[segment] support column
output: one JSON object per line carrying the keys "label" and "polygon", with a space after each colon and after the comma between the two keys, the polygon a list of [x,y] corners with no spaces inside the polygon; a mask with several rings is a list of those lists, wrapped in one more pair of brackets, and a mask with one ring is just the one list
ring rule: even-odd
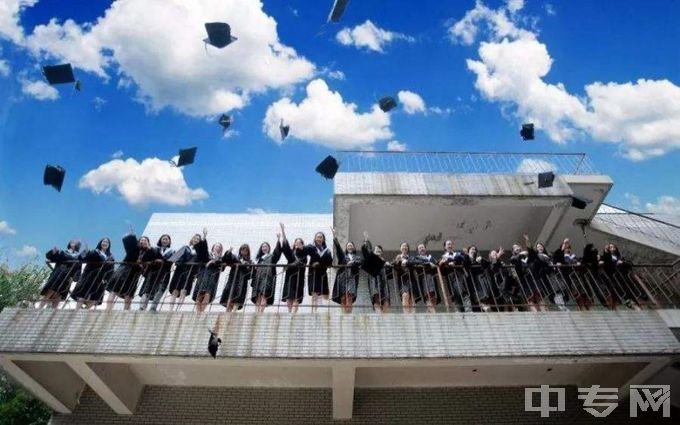
{"label": "support column", "polygon": [[134,374],[128,365],[124,364],[102,363],[90,363],[80,360],[68,360],[67,363],[104,402],[116,413],[120,415],[131,415],[133,414],[141,396],[143,385]]}
{"label": "support column", "polygon": [[66,400],[61,399],[51,391],[42,383],[37,380],[13,361],[5,357],[0,357],[0,363],[5,372],[15,381],[25,388],[29,392],[39,399],[55,412],[66,414],[72,413],[77,403],[77,398]]}
{"label": "support column", "polygon": [[332,368],[332,388],[333,410],[333,419],[338,420],[348,420],[352,418],[355,380],[355,367],[351,366],[338,366]]}

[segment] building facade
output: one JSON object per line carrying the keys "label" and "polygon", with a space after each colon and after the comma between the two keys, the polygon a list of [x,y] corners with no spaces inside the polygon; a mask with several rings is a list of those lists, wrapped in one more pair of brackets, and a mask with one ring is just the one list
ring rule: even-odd
{"label": "building facade", "polygon": [[[11,308],[0,313],[0,354],[5,372],[54,409],[53,424],[105,424],[330,423],[339,419],[351,423],[630,423],[630,388],[640,384],[671,385],[670,405],[680,406],[680,370],[677,365],[680,354],[680,277],[676,260],[680,254],[680,229],[672,224],[603,204],[613,182],[593,169],[585,157],[577,155],[479,154],[342,154],[342,171],[336,175],[333,214],[153,214],[144,232],[153,240],[168,232],[180,246],[206,226],[209,241],[235,247],[245,242],[255,249],[263,241],[274,242],[280,221],[291,239],[300,235],[308,242],[318,230],[329,234],[333,225],[342,244],[350,239],[360,245],[365,230],[374,243],[381,243],[389,259],[398,253],[400,242],[423,243],[436,258],[448,238],[459,248],[475,244],[483,256],[500,246],[509,249],[527,233],[553,250],[567,237],[578,254],[588,242],[600,249],[611,241],[635,264],[630,272],[613,276],[611,281],[586,278],[580,269],[556,270],[547,285],[565,283],[565,305],[548,302],[534,309],[523,299],[482,311],[479,306],[458,304],[441,272],[435,279],[441,298],[433,313],[420,303],[414,313],[401,313],[398,281],[392,275],[391,310],[383,315],[373,312],[365,273],[360,276],[354,311],[343,313],[336,303],[325,299],[313,310],[307,296],[296,314],[280,301],[285,260],[277,271],[275,304],[258,313],[248,297],[244,309],[228,314],[215,301],[205,313],[196,313],[192,303],[170,307],[165,299],[158,312],[100,308],[83,311],[66,302],[57,309]],[[537,411],[525,411],[525,389],[545,385],[566,389],[565,408],[544,417]],[[617,389],[618,407],[604,420],[584,411],[577,389],[594,385]],[[548,162],[556,174],[552,187],[537,188],[537,173],[543,171]],[[206,350],[210,329],[223,339],[215,359]],[[660,423],[662,411],[639,413],[637,423]],[[585,209],[572,207],[574,197],[585,201]],[[221,290],[230,272],[228,268],[219,279]],[[338,269],[328,271],[331,287]],[[633,284],[632,295],[619,289]],[[626,306],[623,297],[631,296],[634,304]],[[598,300],[598,284],[605,300]]]}

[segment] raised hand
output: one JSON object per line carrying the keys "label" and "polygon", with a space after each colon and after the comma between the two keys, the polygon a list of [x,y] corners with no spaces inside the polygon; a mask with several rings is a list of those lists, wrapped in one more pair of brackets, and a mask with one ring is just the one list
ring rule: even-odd
{"label": "raised hand", "polygon": [[332,226],[330,228],[333,236],[335,239],[336,235],[336,229]]}
{"label": "raised hand", "polygon": [[364,239],[366,242],[369,238],[369,236],[367,231],[364,231],[363,233]]}
{"label": "raised hand", "polygon": [[203,230],[203,235],[204,239],[207,237],[208,231],[207,227],[204,227]]}

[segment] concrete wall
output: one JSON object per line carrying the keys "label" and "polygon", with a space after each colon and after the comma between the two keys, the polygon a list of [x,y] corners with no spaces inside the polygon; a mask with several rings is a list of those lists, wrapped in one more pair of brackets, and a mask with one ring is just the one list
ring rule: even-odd
{"label": "concrete wall", "polygon": [[[526,424],[542,424],[549,423],[575,425],[582,424],[655,424],[664,423],[658,414],[649,412],[641,413],[633,422],[629,417],[627,400],[621,401],[618,407],[605,419],[594,417],[584,411],[575,388],[567,388],[565,412],[551,414],[551,418],[541,418],[539,412],[524,412],[524,389],[515,387],[499,388],[404,389],[358,389],[355,393],[353,419],[341,422],[333,421],[331,415],[331,391],[323,389],[278,389],[146,387],[136,415],[130,417],[116,416],[93,392],[86,392],[73,415],[54,415],[52,425],[107,425],[192,424],[201,425],[226,424],[332,424],[342,423],[351,424],[462,424],[468,425],[509,423]],[[672,411],[671,418],[677,417],[678,411]]]}

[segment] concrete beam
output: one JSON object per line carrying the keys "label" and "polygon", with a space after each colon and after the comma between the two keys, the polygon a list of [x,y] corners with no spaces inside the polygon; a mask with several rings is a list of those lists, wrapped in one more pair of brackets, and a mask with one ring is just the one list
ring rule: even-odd
{"label": "concrete beam", "polygon": [[332,368],[332,385],[333,419],[338,420],[348,420],[352,418],[355,380],[355,367],[349,366],[337,366]]}
{"label": "concrete beam", "polygon": [[630,380],[620,387],[618,392],[619,400],[627,400],[630,394],[630,386],[635,385],[644,384],[651,378],[662,370],[673,360],[673,356],[667,356],[665,357],[658,357],[651,360],[647,366],[646,366],[633,376]]}
{"label": "concrete beam", "polygon": [[29,392],[44,403],[51,409],[56,412],[64,414],[71,414],[77,403],[77,397],[70,400],[61,399],[51,391],[42,383],[22,368],[16,363],[5,357],[0,357],[0,363],[5,372],[15,381],[22,386]]}
{"label": "concrete beam", "polygon": [[131,415],[133,414],[141,396],[143,385],[132,371],[128,365],[111,363],[88,363],[83,361],[73,360],[67,360],[67,363],[104,402],[116,413],[120,415]]}

